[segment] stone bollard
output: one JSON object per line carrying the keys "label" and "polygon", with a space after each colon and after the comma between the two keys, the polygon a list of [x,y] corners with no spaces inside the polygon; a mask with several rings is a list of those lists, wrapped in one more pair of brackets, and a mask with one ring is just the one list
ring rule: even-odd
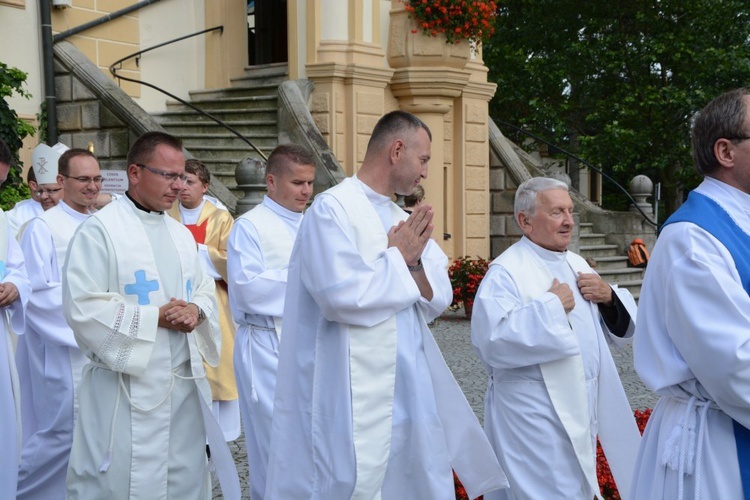
{"label": "stone bollard", "polygon": [[262,202],[264,194],[266,193],[265,170],[265,162],[251,157],[246,157],[237,166],[235,172],[235,177],[237,184],[237,188],[245,192],[245,196],[237,201],[236,210],[236,215],[238,216],[250,210]]}
{"label": "stone bollard", "polygon": [[[636,175],[631,181],[629,187],[629,192],[635,201],[635,205],[640,208],[642,212],[649,216],[653,214],[653,205],[647,201],[648,196],[653,196],[653,183],[646,175]],[[631,205],[628,210],[631,212],[638,212],[635,206]]]}

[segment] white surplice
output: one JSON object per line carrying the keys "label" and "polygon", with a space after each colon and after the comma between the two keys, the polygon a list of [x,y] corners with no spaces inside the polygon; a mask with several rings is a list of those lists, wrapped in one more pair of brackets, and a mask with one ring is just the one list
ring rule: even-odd
{"label": "white surplice", "polygon": [[[553,252],[542,248],[524,237],[492,263],[477,292],[472,315],[472,342],[490,376],[485,401],[485,429],[508,476],[511,488],[486,495],[487,499],[554,498],[594,498],[596,479],[584,477],[583,467],[595,474],[595,444],[601,411],[622,411],[623,426],[619,431],[630,436],[633,443],[624,442],[621,447],[628,447],[626,475],[630,475],[637,450],[639,435],[616,371],[603,386],[600,377],[604,363],[610,370],[614,367],[607,343],[621,344],[624,340],[608,331],[596,307],[584,299],[577,286],[575,269],[584,272],[594,272],[581,258],[568,252]],[[582,465],[550,394],[541,366],[577,356],[582,361],[585,391],[578,421],[588,428],[588,449],[583,450],[587,462]],[[567,316],[558,296],[546,291],[554,278],[569,285],[574,294],[576,306]],[[636,310],[634,301],[628,290],[613,288],[632,317],[626,336],[631,338]],[[601,396],[617,392],[622,409],[602,407]],[[541,278],[549,282],[537,283],[537,296],[525,298],[519,287]],[[503,266],[504,261],[516,263],[511,270]],[[536,268],[543,271],[542,278]]]}
{"label": "white surplice", "polygon": [[73,210],[61,200],[57,205],[28,223],[21,235],[21,247],[24,253],[32,291],[27,308],[26,330],[19,338],[19,347],[16,359],[19,372],[22,397],[23,448],[18,481],[18,499],[65,499],[65,481],[77,409],[76,388],[80,380],[82,368],[88,361],[76,344],[73,333],[63,317],[61,284],[62,268],[69,241],[76,229],[89,215]]}
{"label": "white surplice", "polygon": [[432,301],[423,298],[398,249],[387,247],[387,231],[407,215],[387,197],[378,194],[354,177],[317,196],[301,223],[289,266],[283,334],[281,339],[266,493],[266,498],[369,498],[454,499],[451,468],[455,469],[471,497],[508,485],[477,420],[443,359],[426,323],[441,314],[452,298],[446,256],[431,239],[421,258],[434,294]]}
{"label": "white surplice", "polygon": [[235,340],[234,366],[244,424],[251,496],[255,500],[264,499],[278,357],[278,350],[289,259],[302,216],[302,212],[291,212],[266,196],[261,204],[237,218],[229,238],[227,264],[230,304],[235,322],[239,325]]}
{"label": "white surplice", "polygon": [[16,203],[13,208],[6,213],[7,219],[8,233],[11,238],[16,238],[20,229],[25,223],[42,214],[44,210],[40,202],[30,199],[26,199]]}
{"label": "white surplice", "polygon": [[[210,418],[217,431],[220,445],[227,446],[208,408],[211,398],[201,354],[212,367],[218,363],[221,339],[214,296],[214,281],[202,271],[193,237],[183,225],[162,213],[148,213],[138,209],[126,195],[108,205],[85,222],[70,242],[63,278],[63,307],[78,344],[91,361],[85,368],[79,389],[79,417],[76,424],[67,480],[68,498],[93,498],[206,499],[211,491],[206,455],[206,430]],[[189,334],[158,327],[158,309],[171,297],[180,298],[196,304],[206,312],[207,319]]]}
{"label": "white surplice", "polygon": [[[634,344],[634,362],[636,371],[647,387],[662,396],[651,416],[644,435],[634,480],[633,498],[679,498],[679,469],[684,469],[682,491],[684,499],[728,499],[743,498],[733,427],[731,417],[750,429],[750,298],[742,285],[731,254],[715,237],[696,225],[688,222],[675,222],[663,229],[652,252],[640,297],[637,332]],[[750,195],[707,177],[696,190],[719,204],[745,233],[750,234]]]}
{"label": "white surplice", "polygon": [[20,392],[11,337],[11,329],[15,332],[23,332],[25,328],[25,308],[31,291],[21,249],[15,239],[9,236],[6,226],[5,215],[0,209],[0,264],[0,282],[11,282],[18,288],[19,298],[9,306],[0,310],[2,317],[0,321],[0,381],[0,445],[3,451],[0,455],[0,499],[15,499],[21,448]]}

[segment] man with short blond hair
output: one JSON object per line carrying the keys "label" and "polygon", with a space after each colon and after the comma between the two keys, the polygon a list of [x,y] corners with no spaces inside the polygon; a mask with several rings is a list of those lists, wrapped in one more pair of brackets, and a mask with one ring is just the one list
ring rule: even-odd
{"label": "man with short blond hair", "polygon": [[253,499],[264,499],[276,376],[289,257],[305,208],[312,194],[315,175],[315,165],[313,155],[303,146],[292,144],[283,144],[274,149],[269,156],[266,166],[267,193],[261,204],[238,218],[230,236],[228,255],[228,269],[230,288],[230,301],[234,317],[240,326],[234,351],[236,377],[238,385],[248,456],[251,495]]}

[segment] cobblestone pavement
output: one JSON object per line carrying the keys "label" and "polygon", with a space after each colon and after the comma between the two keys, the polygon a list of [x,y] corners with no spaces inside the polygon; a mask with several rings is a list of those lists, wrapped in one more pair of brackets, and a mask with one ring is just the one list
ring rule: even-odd
{"label": "cobblestone pavement", "polygon": [[[463,309],[456,311],[448,311],[431,325],[431,329],[447,363],[478,418],[482,421],[484,393],[486,389],[487,377],[480,361],[473,351],[470,339],[470,322],[465,316]],[[632,347],[628,345],[612,353],[632,409],[653,408],[658,398],[644,386],[635,373],[632,361]],[[247,460],[243,436],[229,446],[235,458],[242,487],[242,500],[249,499]],[[214,480],[214,499],[222,499],[220,489]]]}

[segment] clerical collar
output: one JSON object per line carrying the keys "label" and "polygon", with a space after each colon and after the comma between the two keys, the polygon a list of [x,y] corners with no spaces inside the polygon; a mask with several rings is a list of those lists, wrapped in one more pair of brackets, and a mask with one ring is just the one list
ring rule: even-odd
{"label": "clerical collar", "polygon": [[567,250],[560,252],[555,251],[546,249],[535,243],[531,240],[525,236],[523,236],[522,241],[529,246],[530,249],[535,253],[543,260],[549,262],[556,262],[564,260],[567,258]]}
{"label": "clerical collar", "polygon": [[292,211],[284,207],[272,199],[266,194],[262,203],[268,208],[278,215],[284,218],[294,221],[300,221],[303,215],[303,212],[298,212]]}
{"label": "clerical collar", "polygon": [[164,214],[164,212],[162,211],[153,211],[145,207],[138,202],[130,195],[128,191],[126,191],[125,194],[128,198],[134,205],[138,209],[147,213]]}

